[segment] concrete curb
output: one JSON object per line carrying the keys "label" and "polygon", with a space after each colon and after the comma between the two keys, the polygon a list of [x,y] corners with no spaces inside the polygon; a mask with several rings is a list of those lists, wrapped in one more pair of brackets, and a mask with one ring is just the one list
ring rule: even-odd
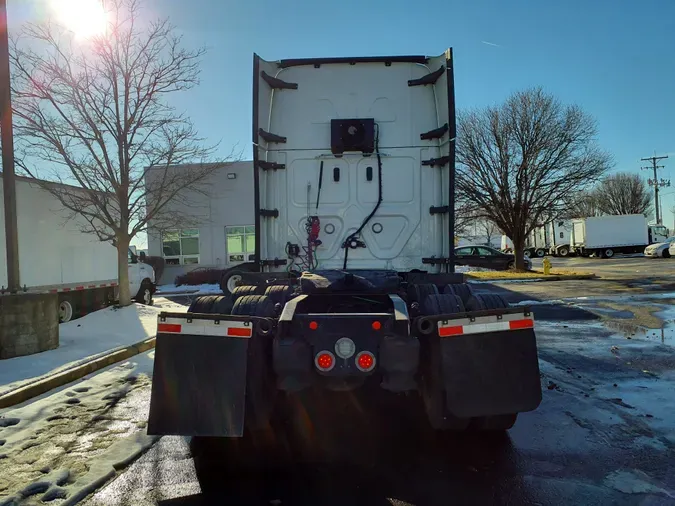
{"label": "concrete curb", "polygon": [[18,388],[10,392],[0,396],[0,409],[13,406],[90,374],[111,365],[154,348],[156,338],[152,337],[106,354],[95,358],[91,361],[80,364],[70,369],[47,376],[27,385]]}
{"label": "concrete curb", "polygon": [[552,275],[544,277],[524,277],[502,278],[480,278],[476,277],[474,278],[467,276],[470,280],[470,282],[489,282],[493,283],[509,281],[515,281],[526,282],[530,281],[535,282],[560,281],[567,280],[579,280],[596,279],[599,277],[594,274],[583,274],[579,275]]}

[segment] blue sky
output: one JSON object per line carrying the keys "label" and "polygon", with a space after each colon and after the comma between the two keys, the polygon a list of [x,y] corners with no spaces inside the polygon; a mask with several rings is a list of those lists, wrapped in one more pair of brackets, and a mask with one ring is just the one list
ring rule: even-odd
{"label": "blue sky", "polygon": [[[449,46],[455,48],[456,104],[461,108],[498,103],[515,90],[540,85],[566,102],[578,104],[597,119],[600,144],[614,155],[617,170],[639,171],[641,157],[671,153],[661,177],[672,177],[675,185],[675,2],[667,0],[620,1],[596,0],[503,0],[356,1],[262,0],[146,0],[146,17],[168,16],[184,35],[186,46],[207,46],[200,88],[176,98],[175,105],[189,113],[201,132],[212,141],[221,141],[224,155],[235,143],[250,157],[252,52],[268,60],[298,57],[413,54],[438,55]],[[665,190],[664,214],[665,224],[672,228],[675,187]]]}

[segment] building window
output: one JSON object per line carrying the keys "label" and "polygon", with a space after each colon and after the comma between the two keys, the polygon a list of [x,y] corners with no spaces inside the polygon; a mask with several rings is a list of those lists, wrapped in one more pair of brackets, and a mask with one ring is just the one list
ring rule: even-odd
{"label": "building window", "polygon": [[243,262],[254,258],[255,246],[255,226],[234,226],[232,227],[226,227],[226,239],[228,262],[233,263]]}
{"label": "building window", "polygon": [[199,263],[199,229],[184,229],[180,230],[167,231],[162,234],[162,251],[167,265],[186,265]]}

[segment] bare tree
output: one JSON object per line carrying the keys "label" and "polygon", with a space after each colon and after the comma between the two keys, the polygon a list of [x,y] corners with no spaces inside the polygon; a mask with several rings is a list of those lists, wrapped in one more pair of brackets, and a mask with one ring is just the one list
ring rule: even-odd
{"label": "bare tree", "polygon": [[599,208],[597,194],[595,190],[588,190],[572,196],[567,202],[560,218],[567,218],[565,219],[592,217],[603,215]]}
{"label": "bare tree", "polygon": [[594,192],[594,194],[598,209],[604,214],[614,215],[631,214],[643,214],[647,217],[651,216],[653,211],[650,192],[643,179],[637,174],[623,172],[610,175],[602,180]]}
{"label": "bare tree", "polygon": [[458,168],[457,175],[457,189],[467,199],[479,207],[483,215],[495,223],[513,242],[516,255],[516,268],[524,269],[523,251],[526,237],[545,216],[557,216],[564,208],[564,199],[584,190],[601,176],[610,167],[611,157],[595,145],[596,126],[593,120],[576,106],[564,106],[552,96],[538,88],[515,93],[501,106],[463,112],[459,115],[457,145]]}
{"label": "bare tree", "polygon": [[[188,117],[168,104],[166,96],[191,89],[199,83],[199,66],[204,49],[188,50],[181,47],[181,40],[168,20],[141,23],[141,6],[139,0],[113,0],[106,2],[110,19],[106,34],[83,41],[75,40],[69,31],[50,22],[26,25],[14,41],[11,55],[18,164],[70,212],[83,216],[88,224],[84,231],[95,234],[102,241],[110,241],[117,247],[120,296],[120,305],[131,304],[128,279],[127,250],[131,239],[148,227],[149,220],[157,220],[176,227],[183,216],[167,211],[167,203],[184,202],[184,195],[207,192],[208,177],[224,164],[205,163],[213,156],[215,146],[207,146]],[[46,183],[42,179],[73,184],[83,189],[76,191]],[[162,169],[161,176],[148,181],[145,175],[150,168]],[[174,166],[194,161],[188,169]]]}
{"label": "bare tree", "polygon": [[495,223],[488,219],[484,219],[482,222],[482,229],[485,235],[486,239],[486,245],[492,245],[492,238],[500,232],[498,227]]}

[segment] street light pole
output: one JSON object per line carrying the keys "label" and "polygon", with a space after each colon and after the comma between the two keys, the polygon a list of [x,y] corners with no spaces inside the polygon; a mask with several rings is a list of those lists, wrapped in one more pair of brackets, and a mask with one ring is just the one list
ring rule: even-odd
{"label": "street light pole", "polygon": [[14,156],[10,77],[9,47],[6,0],[0,0],[0,141],[2,152],[2,170],[4,205],[7,271],[8,286],[10,293],[16,293],[20,287],[17,213]]}

